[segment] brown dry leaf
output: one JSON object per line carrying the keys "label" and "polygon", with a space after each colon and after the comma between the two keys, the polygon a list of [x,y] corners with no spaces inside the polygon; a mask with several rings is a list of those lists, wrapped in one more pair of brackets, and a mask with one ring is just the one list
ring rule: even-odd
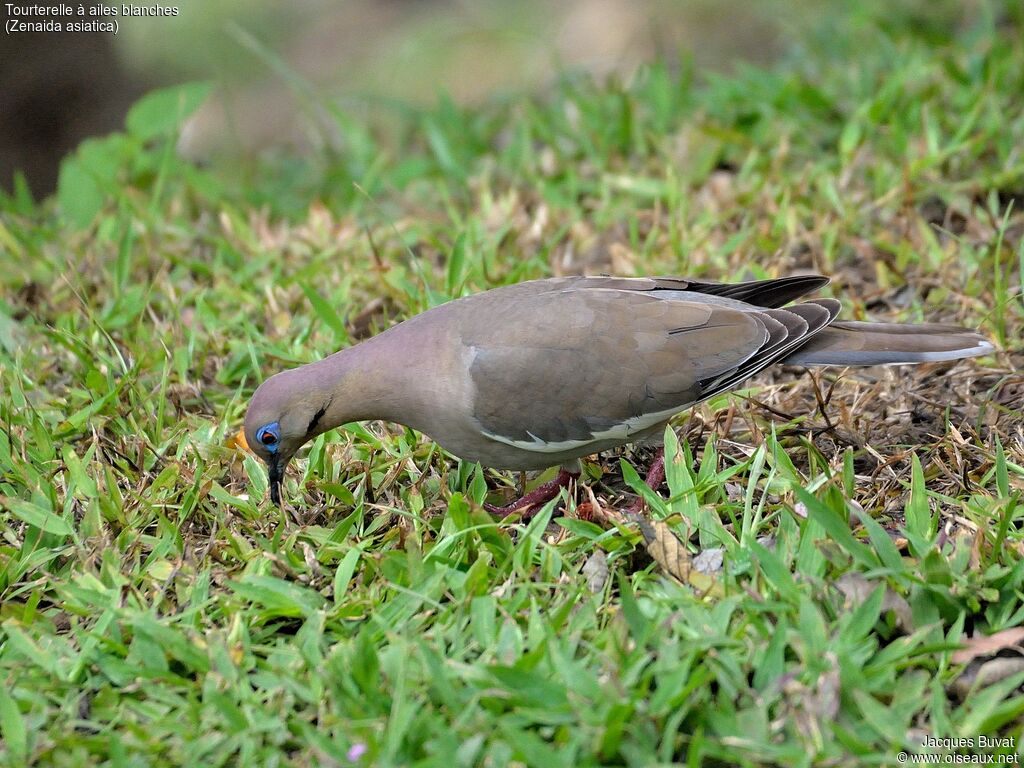
{"label": "brown dry leaf", "polygon": [[312,546],[306,542],[300,542],[304,561],[312,576],[319,577],[323,575],[323,570],[320,565]]}
{"label": "brown dry leaf", "polygon": [[823,720],[833,720],[839,713],[841,684],[838,660],[834,653],[828,651],[825,655],[828,666],[827,670],[820,675],[818,680],[814,700],[808,703],[814,706],[816,714]]}
{"label": "brown dry leaf", "polygon": [[601,592],[607,583],[609,576],[609,570],[605,553],[601,550],[595,550],[583,565],[582,572],[587,580],[587,585],[590,591],[595,594]]}
{"label": "brown dry leaf", "polygon": [[991,635],[975,635],[967,640],[964,648],[955,652],[951,659],[954,664],[960,664],[968,662],[980,656],[994,655],[1001,650],[1012,648],[1024,654],[1024,627],[1015,627],[997,632]]}
{"label": "brown dry leaf", "polygon": [[363,339],[371,335],[374,319],[386,315],[386,301],[381,297],[374,297],[353,317],[348,322],[350,333],[355,339]]}
{"label": "brown dry leaf", "polygon": [[951,684],[950,689],[961,700],[965,699],[975,687],[981,688],[992,685],[1024,670],[1024,658],[996,658],[983,662],[976,660],[971,662],[962,674]]}
{"label": "brown dry leaf", "polygon": [[840,706],[839,693],[840,689],[839,666],[834,653],[828,651],[825,655],[826,669],[815,681],[813,687],[804,685],[795,680],[791,680],[783,687],[792,709],[793,722],[807,740],[816,744],[822,744],[822,723],[827,723],[835,718]]}
{"label": "brown dry leaf", "polygon": [[663,521],[648,519],[637,515],[635,520],[645,541],[649,553],[664,571],[684,583],[688,581],[693,568],[691,556],[684,542],[679,539]]}
{"label": "brown dry leaf", "polygon": [[594,521],[609,526],[622,526],[631,522],[637,525],[644,540],[649,554],[663,571],[682,583],[688,584],[703,592],[717,597],[725,595],[722,587],[712,576],[698,571],[693,565],[693,561],[685,542],[681,541],[664,522],[650,519],[642,515],[632,513],[627,515],[613,508],[605,507],[598,502],[591,489],[586,487],[590,500],[579,506],[585,507],[587,513]]}
{"label": "brown dry leaf", "polygon": [[[698,572],[710,575],[721,572],[724,568],[725,557],[726,551],[724,547],[715,547],[702,550],[692,557],[693,568]],[[760,536],[756,539],[758,544],[770,550],[775,548],[775,536]]]}
{"label": "brown dry leaf", "polygon": [[722,571],[724,566],[725,550],[723,547],[707,548],[696,554],[693,558],[693,565],[694,569],[701,573],[708,574],[717,573]]}
{"label": "brown dry leaf", "polygon": [[718,596],[724,595],[721,585],[710,575],[697,571],[693,566],[693,561],[685,542],[679,539],[664,521],[646,518],[640,515],[632,515],[630,519],[637,524],[646,544],[647,551],[663,571],[684,584],[689,584],[700,591]]}
{"label": "brown dry leaf", "polygon": [[[870,580],[857,573],[846,573],[836,581],[835,585],[844,596],[846,607],[852,610],[855,606],[864,602],[878,586],[879,582]],[[896,625],[903,631],[909,634],[914,628],[912,610],[908,602],[900,595],[886,586],[881,609],[884,612],[892,611],[896,618]]]}

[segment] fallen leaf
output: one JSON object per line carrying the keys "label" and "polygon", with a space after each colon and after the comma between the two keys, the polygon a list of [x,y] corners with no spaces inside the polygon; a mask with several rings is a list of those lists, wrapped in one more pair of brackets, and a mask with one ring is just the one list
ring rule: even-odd
{"label": "fallen leaf", "polygon": [[824,654],[824,663],[821,674],[809,685],[796,676],[784,675],[779,681],[781,690],[786,702],[785,719],[793,723],[807,742],[818,745],[818,749],[823,745],[822,726],[835,719],[840,707],[840,694],[839,661],[834,653],[829,651]]}
{"label": "fallen leaf", "polygon": [[950,686],[953,693],[962,701],[976,688],[983,688],[994,684],[1024,670],[1024,658],[1005,658],[999,657],[982,662],[976,659],[970,663],[963,673]]}
{"label": "fallen leaf", "polygon": [[[881,582],[870,580],[857,573],[846,573],[836,581],[835,585],[844,596],[847,609],[865,602]],[[912,610],[906,599],[886,586],[881,608],[882,613],[892,611],[896,618],[896,626],[909,635],[914,629]]]}
{"label": "fallen leaf", "polygon": [[706,549],[698,553],[693,559],[693,565],[694,569],[701,573],[707,574],[716,573],[723,570],[724,562],[725,549],[720,547]]}
{"label": "fallen leaf", "polygon": [[679,539],[665,523],[659,520],[649,519],[636,515],[634,520],[638,525],[650,555],[664,571],[684,583],[688,582],[693,567],[692,558],[685,543]]}
{"label": "fallen leaf", "polygon": [[[701,573],[708,574],[720,573],[723,569],[726,550],[722,547],[705,548],[692,557],[693,569]],[[757,536],[757,543],[766,548],[773,550],[775,546],[774,536]]]}
{"label": "fallen leaf", "polygon": [[838,661],[834,653],[826,652],[824,656],[824,668],[811,687],[795,679],[788,680],[782,687],[791,709],[791,717],[796,727],[807,740],[815,744],[823,744],[823,724],[832,721],[838,713],[840,704],[840,682]]}
{"label": "fallen leaf", "polygon": [[586,578],[588,587],[592,593],[598,593],[602,591],[608,580],[609,576],[609,570],[605,553],[601,550],[595,550],[583,565],[582,572]]}
{"label": "fallen leaf", "polygon": [[621,527],[631,523],[636,525],[644,539],[647,551],[663,572],[683,583],[689,584],[702,592],[716,596],[724,595],[723,589],[713,576],[701,572],[693,567],[693,562],[685,542],[681,541],[663,521],[653,520],[637,513],[625,513],[610,507],[605,507],[599,503],[588,486],[589,501],[580,506],[585,507],[588,517],[601,524],[611,527]]}
{"label": "fallen leaf", "polygon": [[711,575],[702,573],[693,567],[693,560],[685,542],[679,539],[665,522],[635,514],[629,516],[632,522],[636,523],[645,542],[647,551],[663,572],[683,583],[687,584],[704,593],[719,597],[724,596],[724,591],[720,583]]}
{"label": "fallen leaf", "polygon": [[980,656],[991,656],[1004,649],[1012,648],[1024,654],[1024,627],[1015,627],[997,632],[991,635],[974,635],[966,641],[965,647],[955,652],[951,659],[954,664],[960,664],[968,662]]}

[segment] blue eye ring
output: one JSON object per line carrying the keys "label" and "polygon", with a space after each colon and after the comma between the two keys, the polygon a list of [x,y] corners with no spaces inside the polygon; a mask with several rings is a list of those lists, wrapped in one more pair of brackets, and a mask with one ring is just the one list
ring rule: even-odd
{"label": "blue eye ring", "polygon": [[276,421],[265,425],[256,430],[256,435],[257,439],[264,449],[272,454],[277,453],[281,439],[279,423]]}

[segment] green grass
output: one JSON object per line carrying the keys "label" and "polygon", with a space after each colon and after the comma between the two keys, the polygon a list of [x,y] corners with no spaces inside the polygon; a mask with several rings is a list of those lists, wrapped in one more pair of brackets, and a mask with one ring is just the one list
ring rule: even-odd
{"label": "green grass", "polygon": [[[468,109],[445,102],[378,122],[340,121],[344,149],[330,156],[278,157],[244,169],[192,168],[171,151],[182,117],[204,97],[202,85],[155,94],[134,109],[123,133],[87,143],[65,163],[56,199],[35,202],[22,185],[0,203],[0,760],[9,765],[744,765],[894,765],[898,750],[918,751],[923,738],[1005,736],[1024,744],[1024,672],[1012,650],[997,664],[952,659],[966,640],[1024,622],[1024,382],[1021,378],[1024,263],[1024,17],[1014,5],[984,4],[960,26],[919,5],[830,12],[776,68],[709,77],[656,64],[627,81],[602,84],[567,77],[547,93]],[[982,328],[1002,346],[1000,354],[954,367],[763,375],[740,397],[720,397],[678,420],[681,449],[654,514],[701,555],[721,549],[725,565],[709,579],[674,580],[649,560],[638,527],[577,518],[572,504],[515,525],[495,525],[478,503],[509,488],[515,479],[459,462],[417,433],[390,425],[358,425],[318,438],[287,479],[288,512],[267,505],[262,467],[229,444],[253,387],[269,373],[328,353],[453,296],[523,279],[568,272],[673,273],[729,279],[788,273],[803,268],[832,274],[847,317],[958,322]],[[588,466],[588,482],[607,505],[620,505],[635,477],[610,454]]]}

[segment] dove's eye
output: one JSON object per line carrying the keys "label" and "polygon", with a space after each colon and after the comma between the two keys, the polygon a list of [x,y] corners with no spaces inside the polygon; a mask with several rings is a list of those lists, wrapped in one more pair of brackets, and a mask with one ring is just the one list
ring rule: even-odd
{"label": "dove's eye", "polygon": [[260,443],[271,453],[276,452],[280,439],[280,431],[278,422],[274,422],[264,426],[257,430],[257,437]]}

